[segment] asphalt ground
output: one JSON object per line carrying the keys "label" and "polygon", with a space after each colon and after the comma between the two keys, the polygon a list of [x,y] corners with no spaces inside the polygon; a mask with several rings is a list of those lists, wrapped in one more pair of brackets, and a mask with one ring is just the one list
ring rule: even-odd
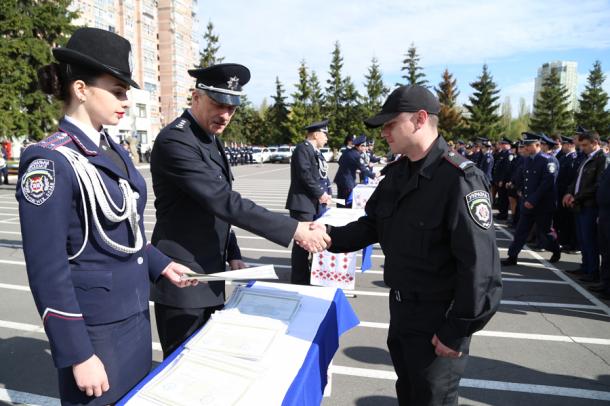
{"label": "asphalt ground", "polygon": [[[503,269],[504,293],[500,309],[484,330],[473,337],[467,370],[461,384],[459,404],[464,405],[506,405],[569,406],[610,404],[610,310],[607,303],[599,300],[562,270],[577,268],[580,260],[578,255],[564,255],[559,263],[552,265],[547,262],[550,253],[525,250],[521,253],[518,266]],[[14,197],[15,177],[11,176],[12,186],[0,186],[0,404],[20,404],[57,405],[56,373],[51,360],[49,346],[29,290],[22,249],[17,204]],[[371,270],[357,274],[356,288],[349,300],[361,321],[360,325],[343,335],[330,369],[331,379],[323,405],[367,405],[380,406],[397,404],[394,389],[395,376],[386,345],[388,322],[388,291],[383,282],[383,252],[375,245]],[[288,215],[284,207],[289,184],[289,166],[284,164],[233,167],[235,178],[234,188],[244,196],[274,211]],[[245,261],[254,264],[275,264],[284,281],[288,280],[290,269],[290,249],[279,246],[241,229],[235,229]],[[148,168],[144,165],[141,170],[149,185],[148,205],[145,215],[146,231],[149,239],[155,222],[153,196]],[[505,258],[512,232],[503,224],[496,224],[496,234],[501,256]],[[153,320],[153,343],[155,364],[162,360]],[[331,177],[336,169],[336,164],[331,164]]]}

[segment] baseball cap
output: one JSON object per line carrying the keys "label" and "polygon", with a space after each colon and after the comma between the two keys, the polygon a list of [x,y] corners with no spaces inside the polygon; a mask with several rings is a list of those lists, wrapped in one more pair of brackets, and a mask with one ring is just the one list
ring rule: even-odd
{"label": "baseball cap", "polygon": [[399,87],[392,92],[384,103],[380,112],[374,116],[363,121],[368,127],[373,128],[378,127],[398,116],[402,112],[416,112],[420,110],[424,110],[430,114],[438,114],[440,111],[440,104],[438,100],[427,88],[417,85],[405,85]]}

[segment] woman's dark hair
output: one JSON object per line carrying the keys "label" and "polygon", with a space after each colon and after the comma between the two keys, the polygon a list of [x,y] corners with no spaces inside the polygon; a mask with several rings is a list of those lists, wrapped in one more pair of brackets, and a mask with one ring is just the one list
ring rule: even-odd
{"label": "woman's dark hair", "polygon": [[89,68],[83,67],[77,65],[61,63],[51,63],[40,68],[37,73],[39,88],[46,94],[51,95],[66,103],[70,103],[70,85],[77,80],[82,80],[88,85],[92,85],[100,75],[100,72],[93,71]]}

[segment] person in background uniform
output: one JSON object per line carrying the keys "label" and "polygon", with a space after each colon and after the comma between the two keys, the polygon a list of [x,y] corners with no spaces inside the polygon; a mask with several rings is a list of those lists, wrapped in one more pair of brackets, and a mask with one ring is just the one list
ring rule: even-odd
{"label": "person in background uniform", "polygon": [[[332,200],[331,194],[327,193],[328,189],[321,186],[320,182],[323,178],[322,170],[328,170],[322,167],[323,158],[319,150],[328,142],[328,119],[312,124],[305,128],[307,132],[307,139],[295,147],[290,164],[290,172],[291,182],[285,208],[290,211],[290,217],[300,221],[313,221],[319,211],[320,205],[330,204]],[[292,248],[291,259],[291,284],[309,285],[310,280],[310,274],[309,253],[295,243]]]}
{"label": "person in background uniform", "polygon": [[80,28],[73,33],[66,46],[52,49],[57,62],[41,67],[38,73],[42,91],[63,101],[65,116],[59,120],[59,132],[27,148],[21,156],[17,191],[23,246],[30,287],[49,342],[54,363],[58,370],[59,394],[62,405],[112,405],[149,373],[152,362],[149,304],[149,281],[166,280],[177,288],[192,284],[179,278],[188,268],[177,264],[147,243],[143,220],[147,197],[146,183],[124,150],[107,135],[102,125],[117,125],[130,103],[126,95],[130,86],[139,88],[132,79],[128,61],[131,48],[127,40],[113,33],[95,28]]}
{"label": "person in background uniform", "polygon": [[499,306],[502,291],[498,253],[495,237],[488,184],[483,174],[469,161],[449,150],[447,144],[437,131],[439,103],[429,90],[420,86],[401,86],[391,93],[379,114],[365,121],[369,127],[383,126],[382,135],[394,153],[402,154],[403,158],[386,166],[383,171],[385,175],[366,205],[366,216],[343,227],[331,227],[331,252],[352,252],[379,241],[385,254],[384,281],[390,288],[390,323],[387,343],[397,376],[396,388],[399,405],[457,405],[459,382],[466,366],[471,336],[488,322]]}
{"label": "person in background uniform", "polygon": [[[337,184],[337,198],[347,200],[350,196],[354,187],[356,186],[356,171],[360,170],[361,174],[372,179],[376,176],[373,171],[363,165],[361,158],[366,140],[365,135],[361,135],[353,140],[354,147],[346,149],[342,154],[338,162],[339,167],[333,182]],[[346,202],[345,206],[337,204],[337,207],[346,207],[351,208],[351,203]]]}
{"label": "person in background uniform", "polygon": [[[478,168],[483,172],[487,179],[491,185],[492,179],[492,172],[494,164],[494,160],[492,150],[492,145],[490,141],[486,138],[479,137],[478,140],[478,144],[480,147],[480,157],[478,158],[478,162],[475,162]],[[492,192],[492,199],[494,195]]]}
{"label": "person in background uniform", "polygon": [[569,185],[573,183],[576,178],[580,160],[575,148],[574,138],[562,136],[562,149],[561,158],[559,161],[559,172],[557,180],[557,185],[559,204],[554,220],[554,224],[558,234],[558,238],[562,251],[571,253],[579,250],[576,228],[576,222],[573,209],[569,208],[563,206],[560,201],[567,192]]}
{"label": "person in background uniform", "polygon": [[457,140],[457,148],[456,152],[460,155],[464,157],[466,157],[466,153],[465,142],[462,140]]}
{"label": "person in background uniform", "polygon": [[478,168],[483,155],[481,151],[481,138],[478,138],[471,146],[471,153],[468,157],[468,159],[472,161]]}
{"label": "person in background uniform", "polygon": [[497,220],[506,220],[508,216],[509,203],[508,190],[505,185],[510,181],[510,174],[511,164],[514,159],[514,155],[511,150],[511,142],[508,138],[503,138],[498,142],[499,149],[493,170],[493,182],[496,188],[498,196],[498,212]]}
{"label": "person in background uniform", "polygon": [[599,250],[601,255],[600,272],[600,283],[589,287],[589,290],[598,293],[601,298],[605,300],[610,300],[610,158],[607,157],[606,168],[600,177],[596,196],[598,208],[598,236]]}
{"label": "person in background uniform", "polygon": [[[293,238],[310,251],[322,251],[328,238],[323,232],[309,230],[308,224],[269,211],[232,190],[233,177],[220,137],[241,102],[242,88],[250,79],[250,71],[243,65],[229,63],[214,65],[207,68],[189,70],[189,74],[196,78],[195,89],[192,93],[192,107],[163,129],[155,140],[151,169],[157,220],[151,241],[162,252],[202,274],[224,271],[228,262],[231,270],[245,267],[238,250],[235,236],[229,229],[234,225],[287,247]],[[200,285],[187,292],[177,290],[171,285],[162,281],[153,285],[151,298],[155,303],[155,314],[161,344],[165,358],[208,320],[212,313],[223,305],[225,300],[224,282],[212,282]]]}
{"label": "person in background uniform", "polygon": [[9,158],[7,150],[3,143],[0,143],[0,173],[2,176],[3,180],[3,184],[7,185],[9,184],[8,175],[8,160]]}
{"label": "person in background uniform", "polygon": [[575,209],[577,235],[582,254],[582,264],[580,272],[573,272],[585,274],[580,279],[587,282],[599,282],[599,255],[597,223],[598,211],[596,196],[599,180],[606,166],[606,157],[600,147],[599,135],[595,132],[585,131],[578,135],[578,140],[582,151],[587,157],[578,169],[575,181],[568,187],[567,192],[562,199],[563,206]]}
{"label": "person in background uniform", "polygon": [[558,166],[555,162],[555,158],[542,153],[540,145],[542,136],[533,133],[525,132],[523,142],[526,146],[527,157],[522,170],[522,195],[519,219],[513,240],[508,251],[508,258],[502,260],[502,265],[507,266],[516,265],[518,255],[525,244],[530,231],[535,223],[539,243],[546,249],[553,253],[548,262],[555,263],[560,260],[561,252],[552,224],[553,214],[556,207],[556,181]]}

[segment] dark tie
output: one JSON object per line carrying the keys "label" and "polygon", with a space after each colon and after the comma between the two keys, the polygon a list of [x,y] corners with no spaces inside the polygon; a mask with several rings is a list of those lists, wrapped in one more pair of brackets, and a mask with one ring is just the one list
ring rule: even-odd
{"label": "dark tie", "polygon": [[128,176],[127,167],[125,163],[119,154],[112,148],[108,142],[107,137],[104,133],[100,133],[100,151],[113,162],[114,162],[118,169],[120,169],[122,175],[126,177]]}

